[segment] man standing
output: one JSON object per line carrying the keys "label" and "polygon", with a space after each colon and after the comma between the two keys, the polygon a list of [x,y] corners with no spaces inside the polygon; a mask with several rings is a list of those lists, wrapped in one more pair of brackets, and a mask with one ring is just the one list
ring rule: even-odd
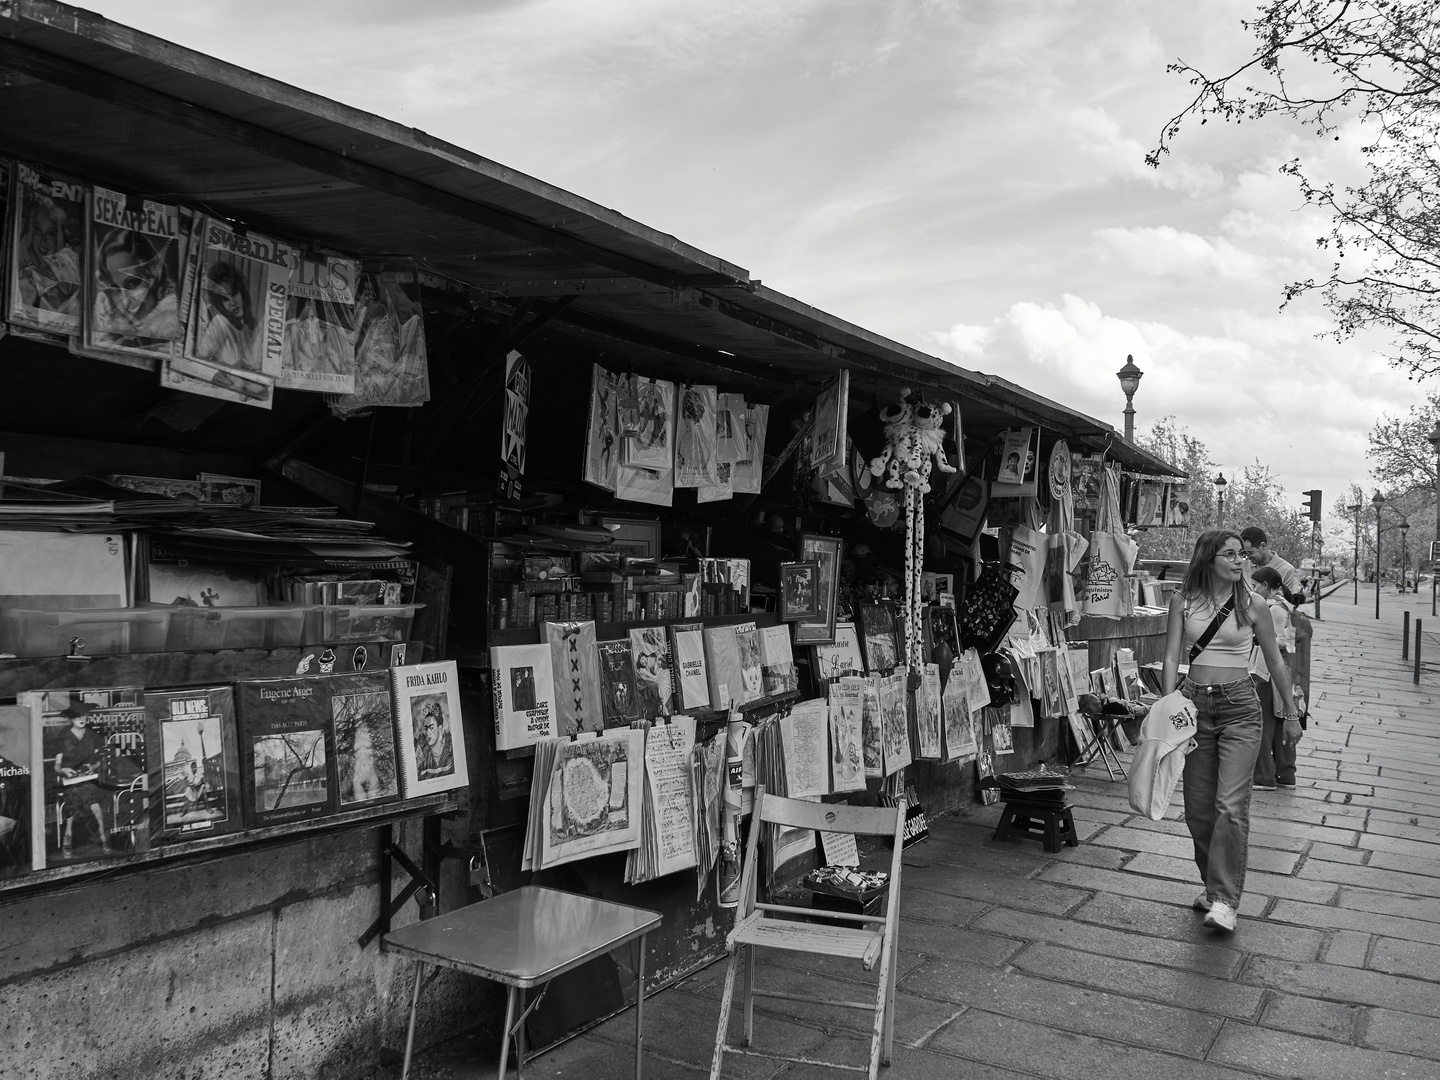
{"label": "man standing", "polygon": [[[1255,568],[1267,566],[1274,568],[1280,575],[1285,589],[1293,593],[1301,593],[1301,582],[1294,566],[1270,550],[1265,532],[1257,526],[1250,526],[1243,530],[1240,535],[1244,552],[1251,565]],[[1245,576],[1248,582],[1252,571],[1247,570]]]}

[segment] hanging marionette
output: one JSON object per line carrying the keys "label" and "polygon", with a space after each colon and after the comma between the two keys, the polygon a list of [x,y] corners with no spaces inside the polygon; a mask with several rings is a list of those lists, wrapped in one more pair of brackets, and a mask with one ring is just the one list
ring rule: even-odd
{"label": "hanging marionette", "polygon": [[918,683],[923,663],[923,648],[920,631],[922,614],[921,577],[923,569],[924,523],[923,496],[931,490],[929,481],[933,468],[948,474],[956,471],[946,458],[943,448],[943,419],[953,411],[949,402],[936,405],[925,401],[918,391],[904,391],[898,401],[882,409],[880,415],[886,438],[885,449],[869,465],[871,475],[884,478],[885,487],[903,490],[906,533],[905,606],[906,653],[912,687]]}

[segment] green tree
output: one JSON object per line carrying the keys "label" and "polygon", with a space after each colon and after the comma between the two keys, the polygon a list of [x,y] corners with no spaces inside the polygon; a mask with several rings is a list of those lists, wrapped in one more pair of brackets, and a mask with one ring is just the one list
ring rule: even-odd
{"label": "green tree", "polygon": [[1267,0],[1244,25],[1258,41],[1252,56],[1224,75],[1207,75],[1180,59],[1168,66],[1196,87],[1193,100],[1164,126],[1156,147],[1145,159],[1157,167],[1187,120],[1241,122],[1281,117],[1332,141],[1358,137],[1366,173],[1362,183],[1338,186],[1314,159],[1294,158],[1281,169],[1296,180],[1306,202],[1327,212],[1332,228],[1316,242],[1334,257],[1328,276],[1292,282],[1285,289],[1286,302],[1304,293],[1318,292],[1334,317],[1333,339],[1343,340],[1362,330],[1377,330],[1391,339],[1390,361],[1421,378],[1440,370],[1440,155],[1434,151],[1440,143],[1440,4],[1389,0]]}
{"label": "green tree", "polygon": [[1166,416],[1152,423],[1137,434],[1137,443],[1174,466],[1185,471],[1189,477],[1186,499],[1190,507],[1189,526],[1140,530],[1136,535],[1141,559],[1187,561],[1201,532],[1213,527],[1216,519],[1216,502],[1213,481],[1216,475],[1205,445],[1178,424],[1175,416]]}
{"label": "green tree", "polygon": [[[1402,416],[1383,415],[1369,433],[1368,455],[1374,464],[1372,471],[1387,499],[1383,517],[1390,522],[1409,521],[1408,544],[1412,557],[1428,556],[1430,542],[1435,539],[1435,520],[1437,469],[1436,451],[1428,439],[1440,414],[1440,391],[1432,391],[1423,404],[1414,405]],[[1387,535],[1385,543],[1394,545],[1399,538]],[[1387,557],[1384,561],[1388,567],[1393,561]],[[1398,563],[1399,548],[1394,552]]]}

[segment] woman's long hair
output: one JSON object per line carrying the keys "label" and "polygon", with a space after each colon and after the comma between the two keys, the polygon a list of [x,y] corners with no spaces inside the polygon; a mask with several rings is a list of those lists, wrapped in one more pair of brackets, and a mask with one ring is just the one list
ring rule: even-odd
{"label": "woman's long hair", "polygon": [[[1213,560],[1231,539],[1240,540],[1239,534],[1231,530],[1217,529],[1204,532],[1198,538],[1182,582],[1182,596],[1188,601],[1213,602],[1216,586],[1220,584],[1214,570]],[[1251,621],[1249,609],[1250,591],[1242,575],[1234,584],[1232,590],[1237,621],[1241,625],[1249,625]]]}

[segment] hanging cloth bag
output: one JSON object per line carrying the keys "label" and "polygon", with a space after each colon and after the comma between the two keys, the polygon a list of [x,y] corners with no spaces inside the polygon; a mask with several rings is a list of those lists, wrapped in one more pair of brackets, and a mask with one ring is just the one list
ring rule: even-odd
{"label": "hanging cloth bag", "polygon": [[1138,545],[1124,533],[1118,498],[1118,483],[1112,469],[1103,469],[1101,476],[1100,507],[1096,530],[1091,535],[1089,567],[1080,605],[1081,615],[1106,618],[1119,618],[1132,614],[1134,606],[1133,592],[1127,589],[1127,576],[1131,574],[1138,554]]}

